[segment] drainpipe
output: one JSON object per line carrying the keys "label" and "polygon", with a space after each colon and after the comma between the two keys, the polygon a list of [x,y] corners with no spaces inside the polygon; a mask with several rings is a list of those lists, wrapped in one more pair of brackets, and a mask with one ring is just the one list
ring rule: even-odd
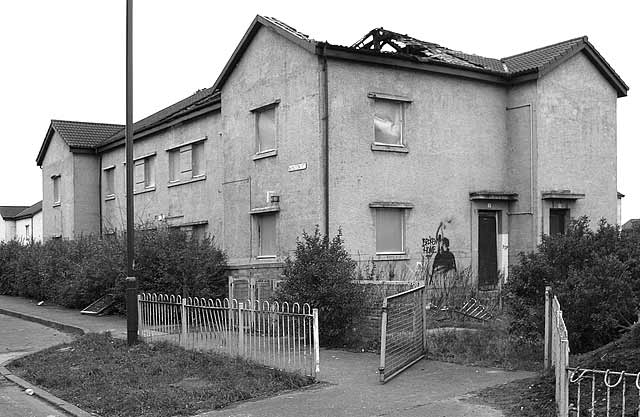
{"label": "drainpipe", "polygon": [[322,139],[323,157],[323,176],[322,181],[324,190],[324,233],[328,238],[329,234],[329,110],[328,87],[328,76],[326,50],[326,44],[322,44],[322,48],[319,47],[317,51],[321,58],[322,62],[322,79],[321,84],[323,100],[322,103],[322,123],[323,135]]}
{"label": "drainpipe", "polygon": [[103,157],[100,153],[99,160],[99,184],[98,191],[99,213],[99,235],[102,239],[103,233],[103,210],[102,203],[103,205],[102,190],[102,182],[103,172],[102,167]]}

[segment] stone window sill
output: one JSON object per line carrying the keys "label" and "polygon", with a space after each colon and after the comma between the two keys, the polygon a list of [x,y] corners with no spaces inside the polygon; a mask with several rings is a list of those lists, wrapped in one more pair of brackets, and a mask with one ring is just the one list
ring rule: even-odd
{"label": "stone window sill", "polygon": [[262,159],[270,157],[274,157],[278,154],[276,149],[271,149],[273,150],[269,150],[257,153],[258,154],[253,155],[252,159],[255,161],[256,160]]}
{"label": "stone window sill", "polygon": [[111,201],[116,199],[116,196],[114,194],[110,194],[110,195],[105,196],[104,200],[107,201]]}
{"label": "stone window sill", "polygon": [[409,153],[409,149],[407,147],[403,146],[386,145],[382,144],[374,143],[371,146],[371,150],[374,151],[390,152],[401,153]]}
{"label": "stone window sill", "polygon": [[399,253],[397,254],[376,254],[374,258],[373,257],[373,261],[405,261],[410,259],[409,255],[405,253]]}
{"label": "stone window sill", "polygon": [[188,180],[177,181],[171,182],[168,184],[168,188],[174,187],[187,184],[206,180],[206,175],[203,174],[192,178]]}
{"label": "stone window sill", "polygon": [[52,206],[53,207],[57,207],[61,206],[61,202],[54,202]]}
{"label": "stone window sill", "polygon": [[152,192],[156,190],[156,187],[154,186],[150,186],[152,187],[147,187],[144,189],[136,191],[134,191],[134,195],[142,194],[145,193]]}

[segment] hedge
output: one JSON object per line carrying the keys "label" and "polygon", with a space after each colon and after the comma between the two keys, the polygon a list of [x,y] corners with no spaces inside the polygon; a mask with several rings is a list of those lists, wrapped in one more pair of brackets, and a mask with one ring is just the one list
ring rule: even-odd
{"label": "hedge", "polygon": [[[49,240],[44,243],[35,242],[26,244],[14,241],[0,243],[0,294],[26,297],[50,302],[74,309],[83,308],[110,291],[116,296],[118,310],[123,310],[123,302],[126,272],[126,243],[124,234],[101,237],[93,236],[82,236],[73,240]],[[136,231],[134,269],[141,292],[154,292],[216,298],[226,296],[226,278],[224,273],[227,258],[224,252],[216,246],[213,237],[207,237],[202,240],[191,239],[184,232],[170,229]]]}

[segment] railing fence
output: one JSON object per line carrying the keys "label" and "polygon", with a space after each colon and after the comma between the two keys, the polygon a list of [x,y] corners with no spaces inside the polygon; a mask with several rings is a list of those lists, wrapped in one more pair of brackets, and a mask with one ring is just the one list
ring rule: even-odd
{"label": "railing fence", "polygon": [[620,371],[589,369],[582,369],[569,367],[569,355],[570,351],[567,331],[560,304],[556,296],[552,295],[551,287],[545,287],[545,347],[544,366],[547,371],[553,367],[555,374],[555,399],[559,417],[578,416],[605,416],[618,415],[623,416],[632,415],[640,417],[640,373],[635,373]]}
{"label": "railing fence", "polygon": [[319,370],[319,343],[318,310],[306,305],[261,301],[238,302],[234,299],[217,300],[160,294],[139,294],[138,299],[139,321],[139,337],[147,341],[166,341],[178,344],[188,349],[220,351],[232,355],[237,355],[275,368],[298,371],[306,375],[315,377]]}

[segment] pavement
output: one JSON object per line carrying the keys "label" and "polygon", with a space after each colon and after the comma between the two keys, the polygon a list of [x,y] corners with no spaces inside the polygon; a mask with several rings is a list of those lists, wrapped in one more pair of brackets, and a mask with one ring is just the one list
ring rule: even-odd
{"label": "pavement", "polygon": [[[384,385],[379,384],[377,371],[379,356],[371,353],[359,353],[322,349],[318,379],[324,382],[303,390],[284,393],[274,397],[243,402],[224,409],[203,413],[198,417],[288,417],[306,416],[315,417],[341,416],[430,417],[498,417],[504,415],[499,411],[469,400],[472,392],[483,388],[533,376],[532,372],[508,371],[491,368],[471,367],[434,361],[422,360]],[[83,315],[78,311],[50,305],[38,306],[35,301],[17,297],[0,296],[0,313],[27,320],[75,334],[110,331],[115,337],[126,338],[126,321],[124,317],[112,316],[98,317]],[[31,339],[27,339],[26,345],[38,350],[38,332],[34,332]],[[74,416],[89,416],[86,412],[67,408],[68,414]],[[4,316],[0,316],[0,323],[4,323]],[[43,396],[49,394],[39,390]],[[38,416],[47,414],[32,414]]]}

